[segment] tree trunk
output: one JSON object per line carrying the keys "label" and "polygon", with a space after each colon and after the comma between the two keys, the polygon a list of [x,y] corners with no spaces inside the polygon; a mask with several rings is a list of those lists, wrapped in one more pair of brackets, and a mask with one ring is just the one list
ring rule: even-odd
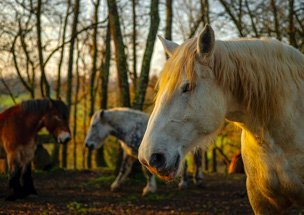
{"label": "tree trunk", "polygon": [[[67,7],[64,21],[63,26],[62,39],[62,43],[63,45],[60,52],[60,55],[58,64],[57,79],[56,94],[57,98],[59,98],[61,93],[61,70],[64,57],[65,49],[65,45],[64,45],[66,41],[65,38],[66,34],[66,30],[68,21],[70,5],[71,4],[71,0],[68,0],[67,3]],[[59,165],[59,161],[60,145],[57,144],[56,143],[52,152],[52,161],[54,164],[54,165],[58,167]]]}
{"label": "tree trunk", "polygon": [[128,71],[127,60],[124,48],[125,48],[121,31],[118,10],[117,12],[117,7],[116,0],[107,0],[109,12],[109,19],[111,32],[114,43],[115,49],[115,56],[116,64],[118,75],[118,81],[120,93],[120,101],[121,105],[126,107],[130,107],[130,96],[128,78]]}
{"label": "tree trunk", "polygon": [[215,146],[212,150],[212,172],[215,172],[213,173],[217,172],[217,161],[216,152],[216,148]]}
{"label": "tree trunk", "polygon": [[[110,26],[108,22],[106,37],[105,44],[105,48],[101,65],[101,70],[100,68],[101,76],[100,74],[101,80],[101,86],[102,84],[101,91],[101,97],[100,108],[103,109],[107,109],[107,103],[108,87],[109,71],[110,67],[111,53],[111,39]],[[97,150],[96,154],[96,158],[95,160],[98,167],[106,166],[106,163],[104,157],[104,147],[102,146]]]}
{"label": "tree trunk", "polygon": [[134,100],[133,107],[136,109],[142,110],[145,98],[146,90],[148,85],[150,69],[150,65],[154,47],[156,37],[160,20],[158,10],[159,1],[157,0],[151,0],[150,15],[150,28],[147,40],[146,42],[146,46],[143,58],[140,77]]}
{"label": "tree trunk", "polygon": [[204,167],[205,171],[208,171],[209,170],[209,166],[208,153],[206,150],[204,153]]}
{"label": "tree trunk", "polygon": [[132,36],[132,40],[133,58],[133,71],[132,73],[133,75],[132,79],[133,83],[133,88],[135,93],[137,86],[137,33],[136,26],[137,28],[136,13],[136,8],[137,0],[132,0],[132,18],[133,22],[132,25],[133,29]]}
{"label": "tree trunk", "polygon": [[296,31],[295,33],[294,15],[295,14],[294,9],[294,0],[289,0],[289,33],[288,31],[289,35],[289,41],[290,45],[295,46],[293,47],[298,48],[296,39],[295,35]]}
{"label": "tree trunk", "polygon": [[[87,121],[88,113],[87,96],[86,96],[85,96],[83,100],[84,104],[83,105],[83,125],[82,130],[84,131],[83,134],[83,140],[85,139],[87,130]],[[86,76],[84,75],[83,74],[82,81],[82,91],[85,95],[87,94],[86,86],[87,86],[86,80]],[[82,167],[85,168],[86,160],[86,151],[87,151],[85,147],[83,147],[82,150]]]}
{"label": "tree trunk", "polygon": [[[71,2],[71,0],[67,0],[67,5],[65,17],[63,25],[62,40],[61,38],[62,42],[63,45],[60,52],[60,56],[58,64],[57,78],[56,95],[58,97],[60,97],[61,91],[61,70],[64,57],[65,48],[65,44],[66,40],[65,40],[67,24],[68,22],[69,13]],[[59,157],[59,154],[58,155]]]}
{"label": "tree trunk", "polygon": [[77,169],[77,139],[76,137],[77,133],[77,129],[78,121],[77,123],[78,106],[79,100],[78,102],[80,83],[79,67],[80,53],[79,42],[77,38],[77,50],[76,69],[76,85],[74,103],[73,122],[73,146],[74,144],[73,151],[73,165],[74,169]]}
{"label": "tree trunk", "polygon": [[[74,10],[73,8],[74,13],[74,17],[73,20],[71,37],[69,53],[68,69],[67,82],[67,87],[66,98],[68,109],[71,110],[72,100],[72,94],[73,74],[74,50],[76,35],[77,37],[77,26],[78,22],[79,8],[80,0],[75,0],[74,5]],[[67,167],[67,145],[63,145],[62,150],[62,167],[65,168]]]}
{"label": "tree trunk", "polygon": [[92,70],[90,80],[90,110],[89,114],[90,118],[94,113],[95,109],[95,81],[97,70],[97,64],[98,50],[97,43],[98,27],[96,23],[98,23],[98,11],[100,3],[100,0],[97,0],[95,4],[94,2],[94,12],[93,21],[95,24],[93,30],[92,41],[93,39],[92,61]]}
{"label": "tree trunk", "polygon": [[101,97],[100,108],[103,109],[107,109],[108,95],[108,90],[109,72],[110,68],[111,52],[111,38],[110,25],[108,22],[106,37],[105,44],[104,57],[102,58],[101,69],[100,68],[101,76],[100,74],[101,80],[101,86],[102,84],[101,93]]}
{"label": "tree trunk", "polygon": [[47,79],[45,71],[43,53],[42,43],[41,32],[42,32],[41,25],[41,12],[42,0],[38,0],[37,3],[37,7],[36,16],[37,20],[36,24],[37,38],[37,45],[38,53],[39,63],[41,74],[40,87],[42,96],[50,97],[50,87],[48,82]]}
{"label": "tree trunk", "polygon": [[[172,28],[173,12],[172,6],[173,4],[173,0],[166,0],[166,21],[165,34],[165,38],[168,40],[172,41]],[[166,53],[166,55],[167,60],[169,56]]]}

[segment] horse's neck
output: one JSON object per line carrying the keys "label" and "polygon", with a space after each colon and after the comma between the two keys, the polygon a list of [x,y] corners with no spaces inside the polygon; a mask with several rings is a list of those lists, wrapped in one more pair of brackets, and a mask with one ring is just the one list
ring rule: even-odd
{"label": "horse's neck", "polygon": [[125,117],[120,113],[116,112],[109,112],[108,114],[108,118],[107,120],[109,124],[113,129],[111,133],[111,134],[120,140],[124,141],[126,137],[126,129],[125,125],[126,125],[125,121]]}
{"label": "horse's neck", "polygon": [[44,126],[43,120],[44,114],[28,113],[26,114],[25,115],[25,121],[28,126],[29,124],[29,130],[30,128],[33,132],[37,132],[43,128]]}

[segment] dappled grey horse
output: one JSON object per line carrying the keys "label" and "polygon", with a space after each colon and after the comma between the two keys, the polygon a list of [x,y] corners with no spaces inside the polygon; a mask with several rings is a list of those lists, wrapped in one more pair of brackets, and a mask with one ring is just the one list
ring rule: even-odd
{"label": "dappled grey horse", "polygon": [[[113,109],[97,111],[92,118],[90,126],[85,142],[86,147],[93,149],[100,147],[103,143],[103,141],[107,136],[112,135],[119,139],[120,142],[123,149],[123,160],[121,164],[119,173],[115,180],[110,187],[112,191],[116,190],[126,178],[130,172],[134,161],[137,160],[138,150],[146,129],[149,116],[145,113],[127,108],[115,108]],[[194,183],[201,186],[203,182],[202,167],[202,153],[200,149],[194,152],[195,173],[194,178]],[[150,192],[155,192],[157,187],[154,174],[153,175],[143,167],[143,171],[147,179],[147,184],[143,191],[143,195],[144,195]],[[179,184],[179,188],[186,188],[188,185],[187,168],[187,164],[185,161],[182,178]]]}

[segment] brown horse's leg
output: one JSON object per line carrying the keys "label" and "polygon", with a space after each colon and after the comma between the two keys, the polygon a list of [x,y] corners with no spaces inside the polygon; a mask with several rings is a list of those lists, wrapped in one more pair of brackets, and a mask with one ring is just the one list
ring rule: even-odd
{"label": "brown horse's leg", "polygon": [[12,163],[14,164],[10,163],[9,180],[9,189],[10,189],[12,193],[8,196],[6,198],[7,201],[14,201],[19,198],[22,197],[22,189],[20,184],[21,168],[19,164],[17,164],[17,162]]}
{"label": "brown horse's leg", "polygon": [[32,174],[31,163],[30,163],[26,165],[23,172],[22,177],[23,184],[22,189],[23,189],[24,197],[29,195],[32,194],[37,195],[37,193],[34,187],[32,176]]}

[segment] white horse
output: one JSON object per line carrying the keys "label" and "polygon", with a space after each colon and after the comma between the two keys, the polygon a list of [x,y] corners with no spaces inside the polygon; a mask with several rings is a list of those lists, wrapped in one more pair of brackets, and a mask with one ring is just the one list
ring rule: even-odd
{"label": "white horse", "polygon": [[165,65],[159,81],[159,91],[156,97],[155,106],[148,123],[147,129],[139,149],[139,160],[148,167],[150,171],[169,181],[176,176],[186,153],[198,145],[205,145],[216,136],[223,125],[225,119],[234,122],[243,129],[242,136],[242,155],[247,176],[247,189],[250,202],[255,214],[277,214],[293,204],[303,206],[304,202],[304,61],[304,55],[294,48],[273,39],[242,39],[226,41],[215,40],[213,29],[208,24],[197,38],[190,39],[181,45],[161,39],[165,49],[170,56]]}
{"label": "white horse", "polygon": [[[113,191],[119,188],[130,172],[134,161],[137,160],[138,154],[138,149],[144,135],[146,129],[149,116],[142,112],[127,108],[115,108],[107,110],[100,110],[95,113],[92,118],[85,142],[86,148],[95,149],[102,146],[104,139],[110,135],[112,135],[119,139],[123,150],[123,160],[120,167],[119,173],[115,180],[111,186],[111,190]],[[194,183],[199,186],[203,185],[202,164],[202,152],[200,149],[195,151],[193,155],[195,167]],[[143,171],[147,178],[147,184],[143,190],[143,196],[150,192],[155,192],[157,188],[154,174],[153,175],[143,167]],[[182,177],[179,185],[180,189],[188,187],[187,166],[185,161]]]}

